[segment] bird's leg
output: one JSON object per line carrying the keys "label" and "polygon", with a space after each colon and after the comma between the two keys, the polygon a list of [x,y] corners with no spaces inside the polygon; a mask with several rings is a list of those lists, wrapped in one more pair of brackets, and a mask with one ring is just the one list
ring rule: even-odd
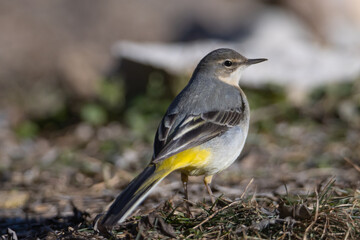
{"label": "bird's leg", "polygon": [[193,217],[191,212],[190,209],[189,203],[188,200],[188,190],[187,186],[188,182],[188,175],[187,175],[183,173],[181,173],[181,180],[183,184],[184,193],[185,205],[188,216],[189,217]]}
{"label": "bird's leg", "polygon": [[216,203],[215,202],[215,200],[210,186],[212,179],[213,176],[211,175],[209,176],[205,176],[204,179],[204,183],[207,190],[210,196],[212,204]]}

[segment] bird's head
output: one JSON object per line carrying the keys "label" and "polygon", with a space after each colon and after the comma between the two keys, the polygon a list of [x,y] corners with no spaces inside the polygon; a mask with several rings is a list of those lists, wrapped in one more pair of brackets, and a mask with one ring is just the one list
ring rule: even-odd
{"label": "bird's head", "polygon": [[259,63],[268,60],[264,58],[253,59],[249,59],[243,56],[234,50],[225,48],[221,48],[213,51],[208,54],[202,59],[198,65],[197,70],[203,73],[208,74],[214,74],[220,80],[226,83],[231,85],[238,86],[241,75],[244,69],[253,64]]}

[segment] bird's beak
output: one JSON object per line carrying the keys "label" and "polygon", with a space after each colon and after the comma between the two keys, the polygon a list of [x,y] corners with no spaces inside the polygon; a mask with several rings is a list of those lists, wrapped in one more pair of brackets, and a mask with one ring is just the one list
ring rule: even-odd
{"label": "bird's beak", "polygon": [[247,59],[246,64],[249,65],[260,63],[269,60],[265,58],[259,58],[257,59]]}

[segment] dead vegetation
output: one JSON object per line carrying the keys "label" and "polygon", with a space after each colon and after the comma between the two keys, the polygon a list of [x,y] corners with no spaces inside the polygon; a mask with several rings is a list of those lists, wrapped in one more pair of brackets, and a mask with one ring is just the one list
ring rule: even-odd
{"label": "dead vegetation", "polygon": [[214,205],[209,205],[203,202],[197,203],[193,210],[198,213],[194,219],[186,217],[184,209],[179,205],[168,202],[154,212],[142,218],[133,218],[121,227],[114,229],[113,234],[118,238],[136,238],[140,236],[146,239],[160,239],[168,237],[174,237],[190,239],[234,239],[238,238],[251,239],[294,239],[357,239],[360,235],[360,214],[359,191],[345,191],[336,187],[334,179],[330,179],[326,185],[313,192],[305,196],[292,196],[287,195],[270,198],[259,195],[244,194],[240,199],[232,201],[223,197],[218,198]]}
{"label": "dead vegetation", "polygon": [[[194,218],[187,218],[184,207],[178,174],[169,175],[145,201],[133,217],[110,231],[114,239],[161,239],[165,238],[212,239],[360,239],[360,217],[359,167],[360,151],[359,107],[358,80],[350,86],[334,86],[316,90],[305,105],[295,106],[288,102],[283,91],[271,86],[267,89],[245,89],[252,106],[252,120],[249,137],[241,158],[228,169],[215,177],[212,188],[218,199],[215,205],[210,205],[200,178],[190,178],[189,194]],[[0,234],[2,239],[105,239],[112,236],[95,232],[92,227],[95,216],[103,211],[119,192],[147,163],[152,154],[151,141],[147,139],[156,130],[144,128],[144,118],[157,123],[161,115],[146,116],[152,112],[140,101],[140,106],[135,104],[127,114],[134,120],[132,126],[118,122],[110,122],[99,125],[93,125],[85,120],[58,130],[40,130],[35,134],[25,134],[29,126],[19,130],[8,125],[4,116],[0,114]],[[334,89],[343,89],[343,93],[334,95]]]}
{"label": "dead vegetation", "polygon": [[[92,228],[92,222],[88,213],[79,211],[74,205],[72,215],[68,217],[56,217],[48,219],[32,219],[22,220],[8,219],[8,223],[0,222],[1,229],[8,228],[7,232],[2,234],[2,239],[32,239],[36,238],[47,239],[103,239],[107,237],[115,239],[164,239],[168,238],[193,239],[266,239],[270,238],[275,239],[358,239],[360,235],[360,190],[345,190],[338,187],[334,179],[329,179],[326,184],[303,196],[296,196],[286,195],[270,197],[259,194],[244,192],[240,198],[233,201],[223,196],[218,198],[215,204],[211,205],[206,202],[198,202],[191,208],[196,217],[192,218],[187,217],[182,201],[165,201],[162,205],[145,215],[133,217],[120,226],[114,228],[111,232],[112,236],[95,232]],[[9,221],[13,221],[10,226]],[[19,230],[24,228],[29,230]]]}

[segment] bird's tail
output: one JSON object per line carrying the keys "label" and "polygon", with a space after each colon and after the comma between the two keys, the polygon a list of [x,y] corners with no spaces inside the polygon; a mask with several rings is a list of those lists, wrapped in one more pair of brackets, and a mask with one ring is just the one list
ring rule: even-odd
{"label": "bird's tail", "polygon": [[128,185],[116,199],[110,207],[103,219],[101,223],[104,226],[112,226],[125,220],[128,215],[132,213],[132,212],[145,198],[156,185],[172,171],[157,171],[157,168],[155,164],[152,164],[147,167]]}

